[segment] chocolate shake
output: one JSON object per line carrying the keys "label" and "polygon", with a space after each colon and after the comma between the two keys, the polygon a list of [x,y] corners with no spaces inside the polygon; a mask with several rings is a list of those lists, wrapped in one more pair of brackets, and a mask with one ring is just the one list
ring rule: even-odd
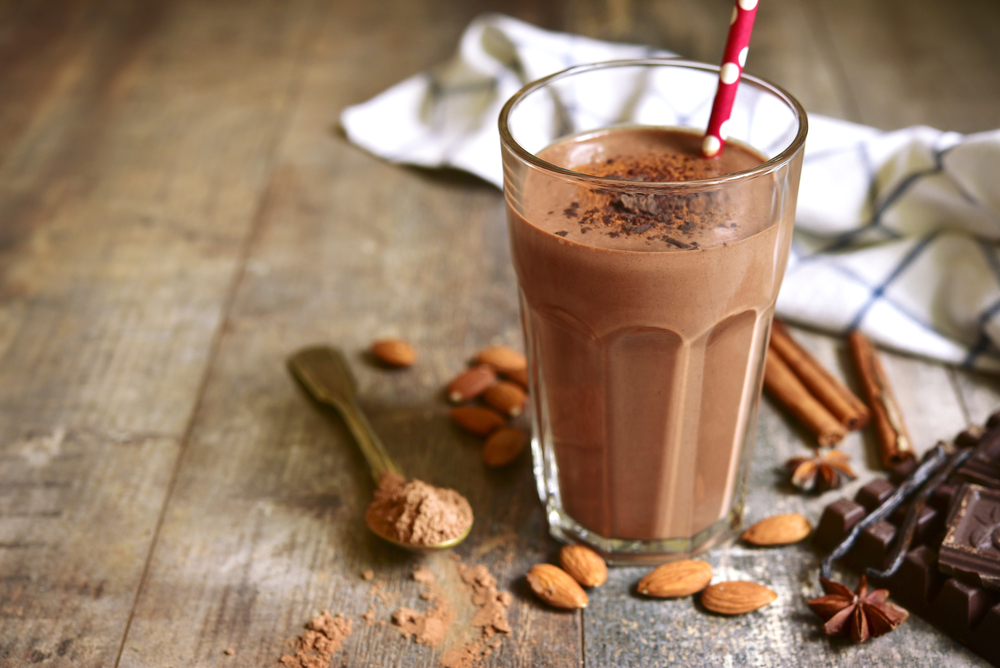
{"label": "chocolate shake", "polygon": [[[740,521],[747,460],[753,440],[768,332],[791,238],[794,205],[775,206],[777,174],[766,171],[738,184],[704,181],[752,169],[765,161],[759,154],[732,141],[719,159],[707,160],[699,157],[700,135],[685,131],[633,126],[563,139],[537,155],[557,167],[601,178],[591,182],[568,175],[554,179],[531,169],[507,196],[512,255],[518,279],[533,385],[533,415],[550,507],[584,529],[574,533],[589,540],[659,541],[665,552],[691,552]],[[693,182],[678,187],[644,186],[641,182]],[[635,188],[613,182],[636,181]]]}
{"label": "chocolate shake", "polygon": [[753,442],[769,328],[789,249],[806,130],[806,112],[788,93],[744,72],[723,132],[727,144],[719,157],[703,160],[699,150],[721,74],[719,67],[675,59],[643,59],[579,65],[530,83],[507,101],[498,118],[512,255],[519,284],[532,404],[534,473],[552,535],[588,544],[613,562],[661,562],[698,553],[732,535],[742,519],[745,481]]}

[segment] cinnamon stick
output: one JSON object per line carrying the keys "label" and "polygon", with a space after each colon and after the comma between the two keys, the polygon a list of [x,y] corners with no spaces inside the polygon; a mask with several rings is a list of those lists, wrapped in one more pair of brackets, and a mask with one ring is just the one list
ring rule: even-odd
{"label": "cinnamon stick", "polygon": [[875,347],[869,339],[856,329],[848,335],[847,340],[853,358],[871,410],[879,457],[883,468],[890,469],[915,456],[913,446],[894,395]]}
{"label": "cinnamon stick", "polygon": [[828,371],[790,336],[786,326],[782,321],[775,319],[772,327],[770,345],[783,359],[795,374],[818,400],[849,430],[861,429],[868,424],[870,417],[870,410],[850,389]]}
{"label": "cinnamon stick", "polygon": [[790,411],[811,433],[815,435],[820,446],[826,447],[834,445],[842,440],[847,431],[846,427],[820,402],[815,398],[780,355],[770,348],[766,356],[764,387],[776,400]]}

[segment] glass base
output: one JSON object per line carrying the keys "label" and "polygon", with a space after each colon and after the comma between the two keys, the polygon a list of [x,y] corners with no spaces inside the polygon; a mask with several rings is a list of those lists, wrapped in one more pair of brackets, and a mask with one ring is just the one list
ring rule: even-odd
{"label": "glass base", "polygon": [[655,565],[693,557],[734,538],[742,524],[743,507],[733,508],[730,513],[689,539],[635,540],[606,538],[586,529],[553,504],[551,500],[547,505],[547,517],[551,536],[563,542],[584,544],[594,550],[610,565]]}

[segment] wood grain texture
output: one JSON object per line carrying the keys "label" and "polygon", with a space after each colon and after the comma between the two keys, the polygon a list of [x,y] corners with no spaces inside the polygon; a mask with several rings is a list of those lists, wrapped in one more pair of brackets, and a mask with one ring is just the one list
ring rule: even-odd
{"label": "wood grain texture", "polygon": [[[295,39],[295,12],[262,6],[226,17],[177,4],[66,4],[54,3],[37,13],[24,2],[15,13],[26,32],[6,31],[5,48],[19,52],[18,67],[35,67],[37,76],[17,75],[0,98],[20,100],[2,145],[0,213],[4,231],[0,317],[0,431],[3,435],[0,534],[0,664],[14,666],[35,662],[71,666],[110,666],[116,663],[184,439],[191,420],[261,190],[263,162],[279,126],[281,102],[295,63],[295,50],[282,45],[279,56],[254,39],[266,25],[276,45]],[[229,32],[249,36],[208,64],[197,54]],[[51,39],[21,39],[25,35],[52,34]],[[235,76],[251,65],[256,76]]]}
{"label": "wood grain texture", "polygon": [[[710,62],[721,53],[731,0],[621,0],[539,3],[436,0],[357,3],[346,0],[126,2],[0,0],[0,666],[273,666],[312,615],[324,608],[350,616],[355,626],[332,666],[435,666],[443,649],[471,640],[473,608],[450,555],[414,556],[389,548],[365,530],[361,517],[373,489],[365,465],[339,418],[312,403],[284,369],[285,358],[299,346],[331,342],[347,351],[365,412],[407,474],[457,489],[469,498],[477,518],[471,537],[454,552],[464,564],[485,563],[512,597],[510,634],[482,666],[983,665],[980,659],[915,617],[890,636],[858,647],[825,640],[803,601],[816,593],[817,555],[805,545],[751,551],[737,544],[714,550],[707,557],[720,576],[760,580],[780,594],[773,605],[735,620],[710,615],[690,599],[654,602],[633,593],[644,568],[616,568],[584,612],[560,613],[537,603],[522,579],[531,564],[556,559],[526,456],[508,468],[490,471],[480,460],[480,442],[451,425],[442,389],[480,347],[498,342],[520,347],[515,278],[509,260],[502,195],[472,176],[392,166],[347,143],[336,124],[340,110],[450,56],[466,23],[482,11],[503,11],[543,27],[662,47]],[[762,6],[747,68],[792,90],[809,110],[891,129],[916,122],[965,131],[992,129],[999,117],[1000,24],[995,4],[966,0],[945,4],[792,1]],[[992,413],[1000,403],[998,380],[887,352],[885,363],[919,451]],[[811,498],[792,494],[778,468],[786,458],[804,453],[809,436],[764,400],[746,507],[750,522],[775,512],[801,512],[815,522],[826,504],[879,474],[866,436],[852,433],[843,444],[862,474],[842,491]],[[403,639],[386,621],[398,606],[425,607],[411,572],[416,564],[430,568],[458,617],[443,646],[433,650]],[[373,364],[365,349],[382,335],[406,337],[422,356],[412,369],[391,372]],[[797,329],[799,341],[852,383],[842,341]],[[359,616],[368,611],[380,622],[369,626]]]}
{"label": "wood grain texture", "polygon": [[[466,494],[478,518],[469,540],[455,552],[468,564],[485,563],[516,600],[508,613],[515,631],[494,656],[499,665],[577,665],[581,617],[540,609],[520,582],[525,570],[556,550],[534,498],[527,457],[501,471],[488,471],[479,457],[480,442],[459,432],[448,420],[442,389],[480,345],[490,342],[518,343],[519,333],[501,198],[496,190],[470,178],[401,170],[363,154],[329,129],[336,110],[359,99],[342,83],[387,54],[413,15],[381,20],[382,31],[359,38],[354,34],[375,17],[359,9],[325,14],[304,75],[299,102],[282,143],[261,210],[258,229],[182,465],[120,665],[228,665],[223,650],[233,646],[250,666],[272,664],[315,611],[332,608],[356,619],[371,608],[383,625],[359,628],[341,649],[351,666],[435,665],[438,653],[404,640],[386,622],[398,606],[425,607],[409,575],[415,562],[426,564],[439,578],[450,601],[467,614],[443,647],[469,640],[470,602],[446,556],[415,558],[393,551],[368,533],[360,519],[373,491],[362,459],[339,421],[310,402],[284,369],[284,358],[299,346],[328,341],[344,348],[357,378],[362,405],[390,452],[408,474]],[[417,348],[421,360],[413,368],[392,372],[373,364],[365,349],[380,336],[403,336]],[[385,601],[359,575],[369,567],[384,584]],[[466,24],[457,17],[448,26],[455,36]],[[376,84],[381,89],[404,71]],[[435,44],[428,59],[442,57]]]}
{"label": "wood grain texture", "polygon": [[995,66],[1000,35],[1000,7],[997,3],[966,0],[957,3],[911,2],[888,0],[873,6],[863,0],[832,3],[820,2],[808,3],[818,22],[823,26],[824,40],[832,58],[840,64],[843,80],[858,109],[858,117],[848,119],[888,130],[919,124],[962,132],[991,130],[997,128],[1000,77],[987,75],[987,71]]}

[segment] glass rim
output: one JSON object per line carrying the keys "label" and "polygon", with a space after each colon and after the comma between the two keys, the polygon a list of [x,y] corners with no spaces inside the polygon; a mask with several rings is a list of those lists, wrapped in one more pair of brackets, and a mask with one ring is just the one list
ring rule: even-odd
{"label": "glass rim", "polygon": [[798,100],[780,86],[755,76],[744,73],[741,77],[740,85],[747,83],[773,95],[789,106],[798,122],[798,132],[783,150],[773,157],[752,168],[716,177],[683,181],[640,181],[599,177],[564,168],[541,159],[526,149],[513,137],[509,128],[509,117],[520,102],[533,93],[554,81],[592,70],[644,66],[668,67],[711,72],[717,77],[720,70],[720,66],[679,58],[646,58],[604,61],[575,65],[528,83],[508,99],[499,114],[498,121],[501,144],[509,149],[521,160],[536,168],[557,174],[575,181],[618,188],[626,187],[657,188],[667,187],[700,188],[719,185],[764,175],[788,163],[803,147],[808,129],[807,113]]}

